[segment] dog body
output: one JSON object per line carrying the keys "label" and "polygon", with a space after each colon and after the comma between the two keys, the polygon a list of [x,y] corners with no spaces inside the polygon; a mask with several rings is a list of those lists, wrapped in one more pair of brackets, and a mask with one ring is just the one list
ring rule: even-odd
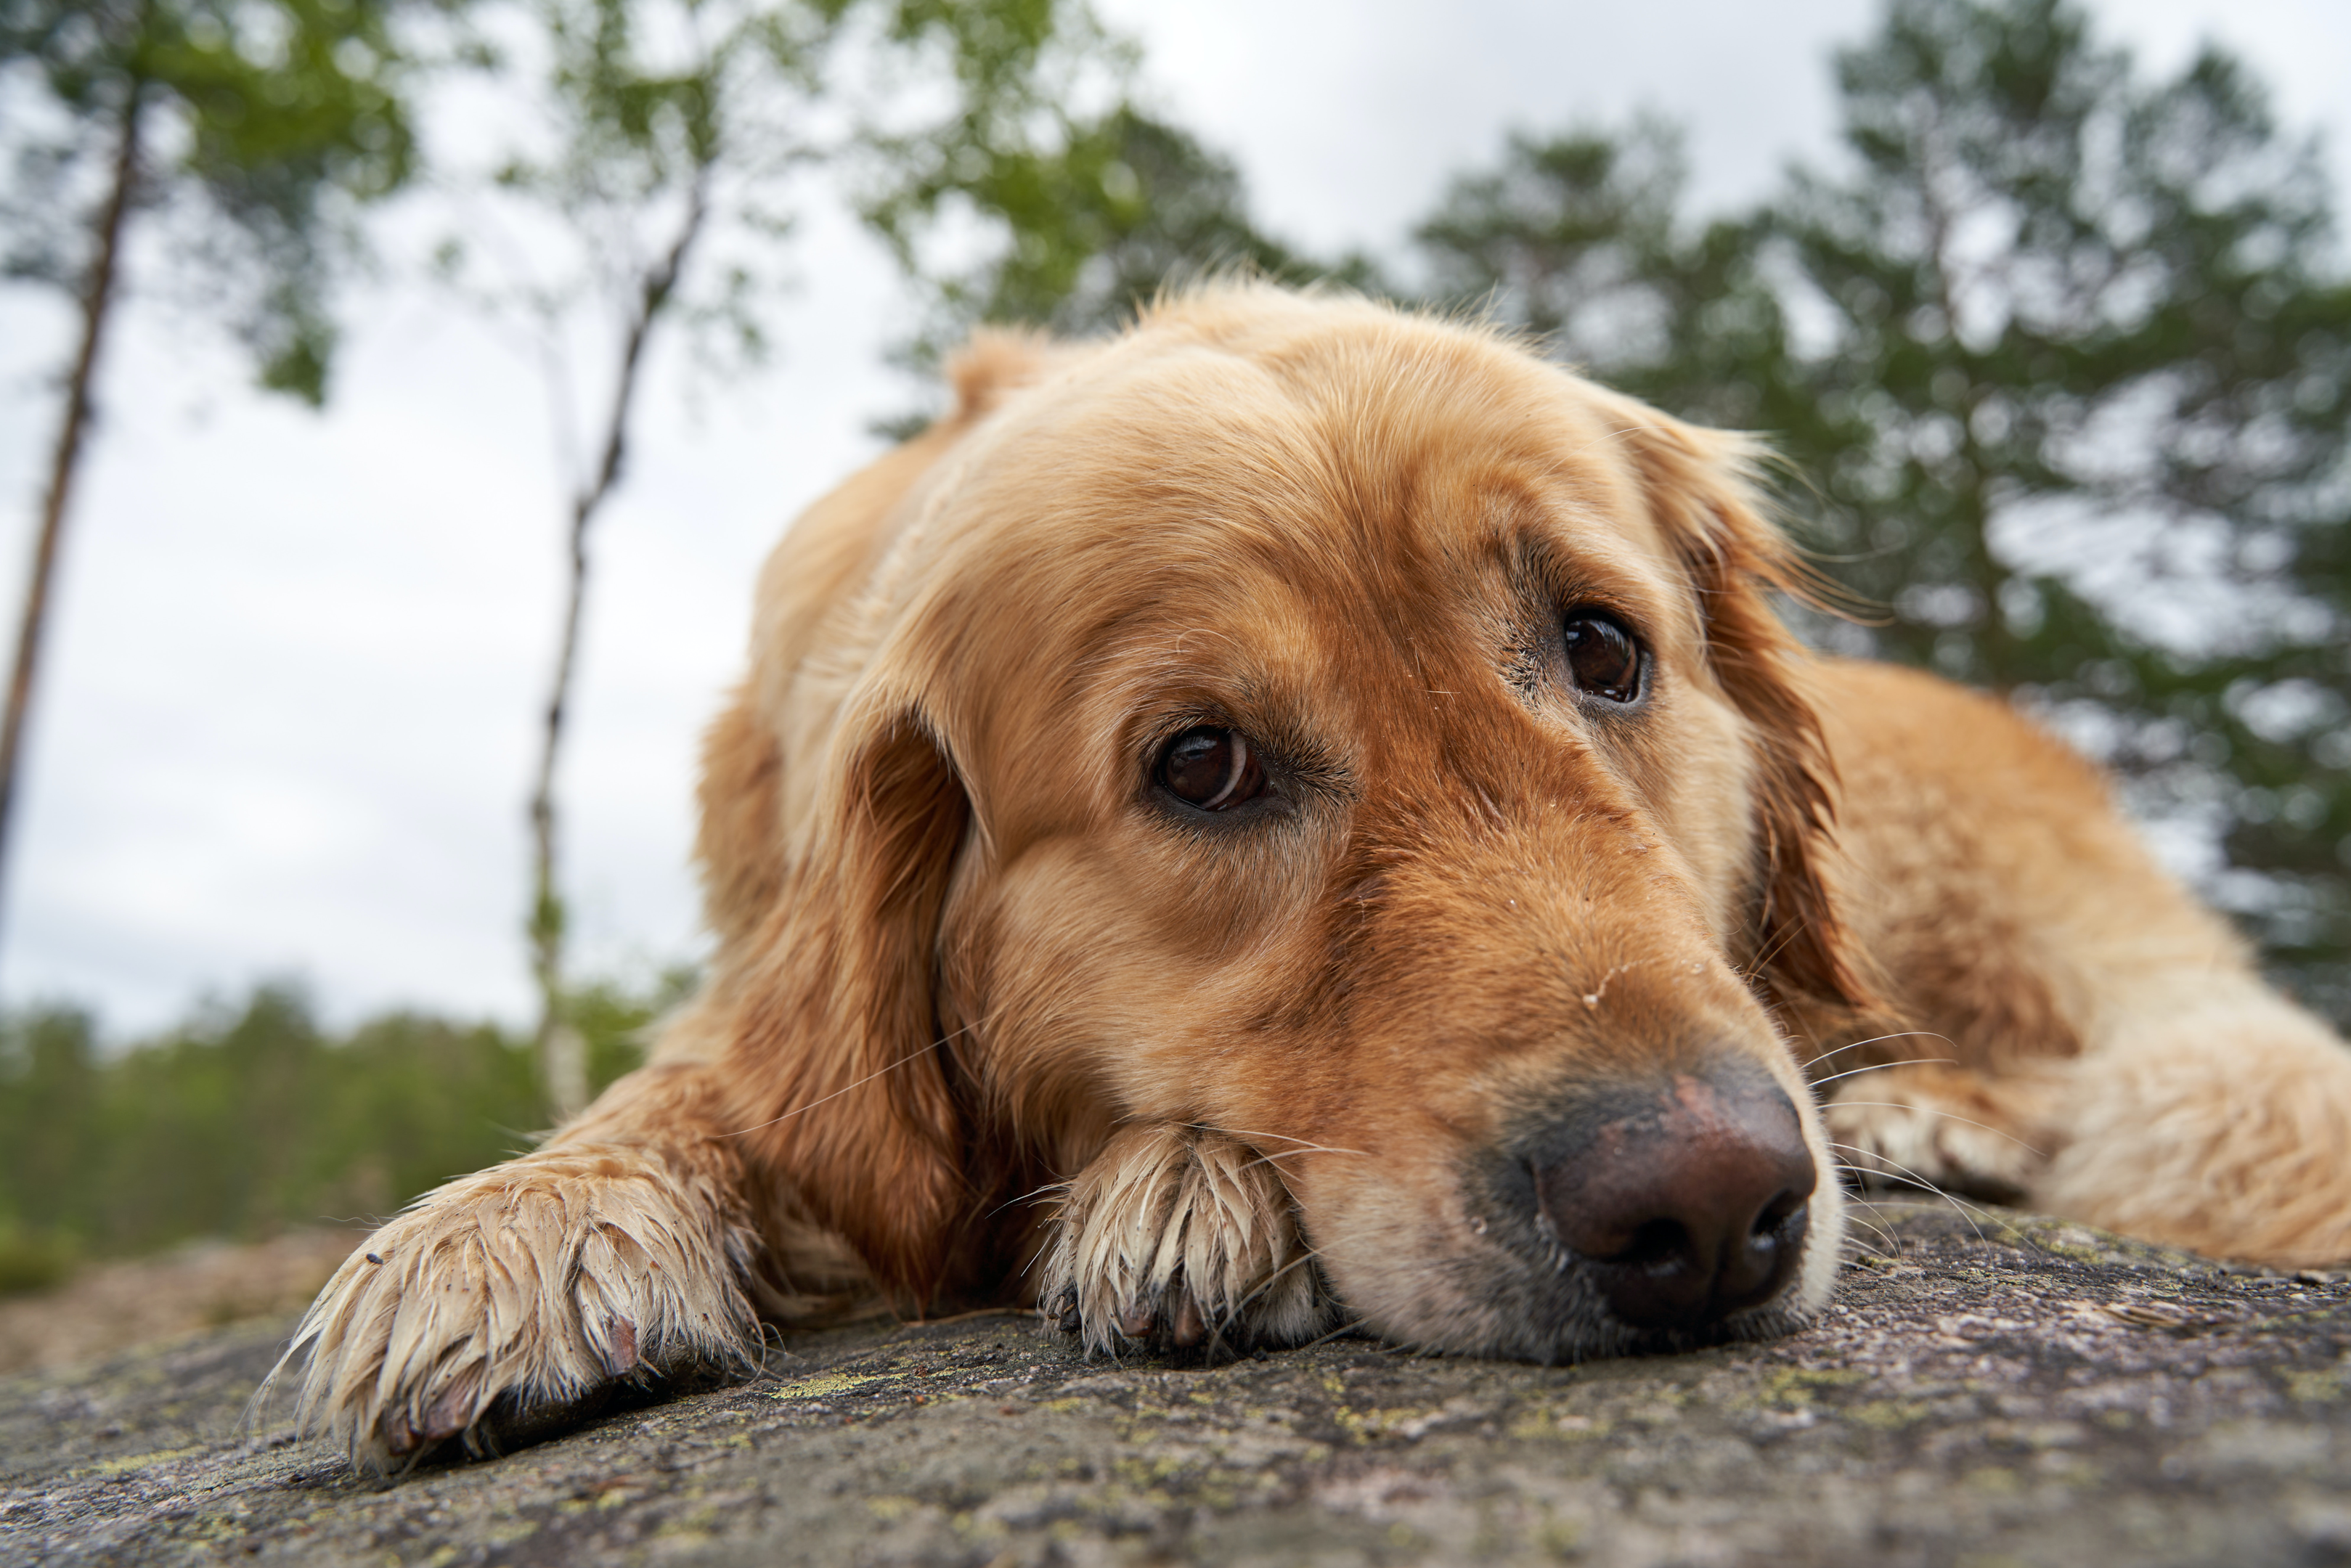
{"label": "dog body", "polygon": [[2222,1255],[2311,1263],[2351,1254],[2351,1057],[2322,1025],[2261,986],[2240,943],[2153,866],[2088,766],[1995,703],[1917,674],[1805,656],[1763,598],[1795,572],[1750,495],[1747,446],[1578,382],[1489,334],[1345,301],[1241,287],[1179,299],[1104,345],[983,339],[959,365],[957,411],[810,509],[762,572],[749,675],[707,740],[699,849],[718,952],[709,982],[635,1072],[534,1154],[443,1187],[387,1225],[330,1282],[303,1326],[304,1408],[368,1463],[528,1424],[613,1382],[735,1356],[760,1317],[808,1322],[878,1300],[907,1312],[1034,1300],[1092,1345],[1291,1343],[1347,1324],[1430,1349],[1553,1360],[1785,1332],[1827,1299],[1844,1232],[1841,1166],[2007,1197]]}

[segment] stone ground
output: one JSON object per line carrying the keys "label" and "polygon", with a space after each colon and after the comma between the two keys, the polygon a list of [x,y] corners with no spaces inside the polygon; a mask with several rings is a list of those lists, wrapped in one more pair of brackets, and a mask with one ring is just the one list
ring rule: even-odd
{"label": "stone ground", "polygon": [[387,1564],[1369,1564],[1500,1563],[1865,1564],[2351,1563],[2351,1286],[2340,1277],[2236,1272],[2053,1221],[1893,1205],[1818,1327],[1775,1343],[1560,1369],[1418,1356],[1353,1338],[1207,1369],[1085,1360],[1030,1319],[1002,1316],[791,1337],[754,1382],[612,1413],[566,1436],[486,1463],[430,1465],[390,1484],[365,1480],[276,1424],[241,1432],[245,1404],[287,1327],[284,1319],[207,1330],[75,1369],[0,1380],[0,1562]]}

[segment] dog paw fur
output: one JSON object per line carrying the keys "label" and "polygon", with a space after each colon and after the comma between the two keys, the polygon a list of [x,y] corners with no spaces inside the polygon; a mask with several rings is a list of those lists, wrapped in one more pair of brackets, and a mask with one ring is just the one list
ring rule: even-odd
{"label": "dog paw fur", "polygon": [[476,1455],[573,1415],[618,1385],[743,1365],[756,1320],[737,1281],[747,1244],[714,1193],[697,1193],[658,1157],[640,1148],[586,1146],[543,1152],[441,1186],[374,1233],[325,1285],[259,1396],[307,1351],[296,1421],[305,1435],[319,1431],[364,1469],[391,1471],[454,1437]]}
{"label": "dog paw fur", "polygon": [[1993,1202],[2016,1203],[2031,1196],[2049,1164],[2049,1132],[2032,1088],[1939,1065],[1891,1067],[1851,1081],[1823,1109],[1824,1124],[1839,1156],[1867,1185],[1921,1186]]}
{"label": "dog paw fur", "polygon": [[1065,1330],[1081,1334],[1087,1350],[1231,1348],[1301,1343],[1328,1328],[1335,1308],[1301,1231],[1293,1201],[1269,1158],[1227,1134],[1185,1126],[1155,1124],[1123,1128],[1071,1185],[1061,1202],[1046,1260],[1040,1300]]}

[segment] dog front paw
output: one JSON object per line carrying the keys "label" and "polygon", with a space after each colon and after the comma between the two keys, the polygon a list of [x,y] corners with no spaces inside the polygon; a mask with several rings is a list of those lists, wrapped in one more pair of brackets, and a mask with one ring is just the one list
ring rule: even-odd
{"label": "dog front paw", "polygon": [[575,1415],[617,1385],[744,1364],[756,1321],[737,1282],[741,1242],[716,1199],[643,1149],[591,1146],[544,1152],[441,1186],[381,1228],[333,1275],[304,1318],[270,1381],[307,1350],[297,1416],[298,1430],[321,1432],[362,1467],[385,1472],[454,1437],[476,1455]]}
{"label": "dog front paw", "polygon": [[1087,1349],[1115,1353],[1122,1348],[1189,1349],[1209,1343],[1234,1348],[1300,1343],[1323,1331],[1333,1315],[1332,1301],[1299,1228],[1295,1206],[1269,1159],[1227,1134],[1190,1127],[1155,1124],[1122,1130],[1075,1180],[1062,1200],[1045,1267],[1041,1301],[1065,1330],[1081,1334]]}
{"label": "dog front paw", "polygon": [[2027,1199],[2048,1164],[2048,1133],[2040,1125],[2036,1086],[1996,1082],[1963,1069],[1921,1064],[1889,1068],[1855,1079],[1823,1111],[1833,1146],[1865,1184],[1922,1186],[2002,1204]]}

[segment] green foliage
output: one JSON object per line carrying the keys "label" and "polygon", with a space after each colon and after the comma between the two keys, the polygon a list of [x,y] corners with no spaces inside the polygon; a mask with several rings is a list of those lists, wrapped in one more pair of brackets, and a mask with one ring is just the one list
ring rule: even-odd
{"label": "green foliage", "polygon": [[2256,926],[2285,976],[2317,1004],[2350,1015],[2351,629],[2351,286],[2333,248],[2327,185],[2313,147],[2281,137],[2244,69],[2209,51],[2171,81],[2147,83],[2060,0],[1893,0],[1876,38],[1839,57],[1849,160],[1840,172],[1802,172],[1761,211],[1698,230],[1679,219],[1680,166],[1669,131],[1514,141],[1499,172],[1460,182],[1420,237],[1449,298],[1482,298],[1608,379],[1693,418],[1766,431],[1802,481],[1787,500],[1869,615],[1865,626],[1815,626],[1833,643],[2012,691],[2122,770],[2141,810],[2194,821],[2220,837],[2234,870],[2212,887]]}
{"label": "green foliage", "polygon": [[[1309,257],[1259,228],[1249,214],[1244,182],[1237,166],[1179,127],[1123,103],[1098,119],[1063,121],[1055,139],[966,151],[951,161],[920,166],[868,207],[868,217],[927,289],[927,320],[893,356],[913,368],[929,372],[980,324],[1034,326],[1068,338],[1095,335],[1122,328],[1161,289],[1222,271],[1244,271],[1299,283],[1326,280],[1375,293],[1388,291],[1374,262],[1359,254],[1331,262]],[[999,236],[996,248],[977,265],[959,269],[924,265],[916,240],[925,226],[956,208],[981,219]],[[879,422],[877,430],[902,438],[920,431],[932,413],[919,410]]]}
{"label": "green foliage", "polygon": [[1687,267],[1678,242],[1678,198],[1687,174],[1679,134],[1663,120],[1644,117],[1621,137],[1583,131],[1544,141],[1513,132],[1498,170],[1457,177],[1437,213],[1420,225],[1414,237],[1432,261],[1431,290],[1438,298],[1476,307],[1586,361],[1619,370],[1664,361],[1671,346],[1663,339],[1691,303],[1677,287]]}
{"label": "green foliage", "polygon": [[354,251],[353,209],[398,187],[413,171],[413,143],[402,96],[411,63],[392,32],[398,0],[0,0],[0,123],[12,166],[0,202],[0,272],[80,294],[88,286],[99,212],[117,178],[129,172],[133,203],[175,225],[171,281],[175,291],[225,315],[255,355],[263,385],[319,402],[336,335],[326,301],[335,266]]}
{"label": "green foliage", "polygon": [[[478,246],[455,239],[442,248],[441,267],[497,313],[532,315],[544,336],[560,338],[571,311],[590,301],[620,321],[629,364],[651,335],[674,321],[705,363],[756,362],[768,351],[768,308],[789,285],[787,246],[800,175],[818,165],[852,165],[864,212],[912,267],[935,212],[910,192],[944,190],[968,173],[1029,152],[1060,90],[1118,54],[1078,0],[526,0],[541,77],[528,94],[540,114],[530,152],[507,155],[488,172],[491,189],[556,222],[570,262],[528,244],[495,247],[524,267],[499,278]],[[577,488],[593,486],[596,455],[587,453]]]}
{"label": "green foliage", "polygon": [[[528,1045],[487,1025],[464,1026],[407,1011],[373,1018],[338,1039],[322,1032],[298,990],[267,986],[235,1009],[215,1008],[162,1036],[113,1055],[100,1051],[89,1015],[67,1009],[33,1009],[0,1020],[0,1292],[53,1283],[78,1254],[138,1251],[199,1236],[258,1237],[295,1224],[384,1215],[437,1183],[502,1159],[532,1142],[544,1113]],[[589,1039],[592,1087],[599,1089],[642,1061],[647,1026],[691,988],[692,974],[679,971],[641,992],[606,981],[572,994],[569,1015]]]}
{"label": "green foliage", "polygon": [[78,1254],[69,1237],[26,1231],[12,1226],[0,1229],[0,1297],[47,1290],[63,1282],[71,1274]]}
{"label": "green foliage", "polygon": [[1029,324],[1073,336],[1113,329],[1165,284],[1220,267],[1246,266],[1274,276],[1305,271],[1296,255],[1250,224],[1237,167],[1178,128],[1123,105],[1096,121],[1069,125],[1057,146],[1003,146],[929,172],[900,187],[872,214],[884,235],[899,240],[914,214],[932,215],[955,197],[1001,225],[1007,236],[1000,251],[975,269],[935,277],[934,325],[910,358],[935,362],[939,345],[958,340],[977,322]]}

